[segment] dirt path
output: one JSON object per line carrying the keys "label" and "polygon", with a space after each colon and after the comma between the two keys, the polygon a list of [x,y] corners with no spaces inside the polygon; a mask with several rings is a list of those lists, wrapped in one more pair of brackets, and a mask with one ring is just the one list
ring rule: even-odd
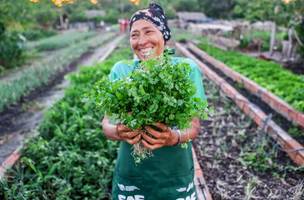
{"label": "dirt path", "polygon": [[[63,97],[64,93],[64,89],[69,86],[69,81],[61,77],[56,84],[50,88],[46,88],[46,90],[40,89],[33,99],[22,104],[17,107],[11,112],[1,117],[2,119],[0,123],[0,164],[15,150],[21,147],[26,139],[26,138],[34,136],[36,133],[36,129],[38,125],[43,118],[43,113],[49,108],[56,102]],[[74,70],[67,72],[69,73],[73,72],[78,71],[80,66],[86,66],[93,65],[98,62],[106,58],[110,51],[113,50],[123,37],[124,36],[119,36],[113,40],[98,49],[94,50],[94,53],[85,55],[81,58],[79,62],[73,64],[77,66],[71,66]]]}

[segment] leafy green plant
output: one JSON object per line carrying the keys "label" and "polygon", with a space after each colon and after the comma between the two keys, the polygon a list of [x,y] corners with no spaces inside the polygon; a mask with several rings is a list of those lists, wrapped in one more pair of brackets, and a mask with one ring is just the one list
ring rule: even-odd
{"label": "leafy green plant", "polygon": [[67,33],[58,35],[37,41],[28,43],[27,48],[28,49],[34,49],[40,51],[54,50],[66,47],[70,45],[72,45],[83,40],[85,40],[92,37],[97,35],[97,33],[95,32],[76,32],[72,31]]}
{"label": "leafy green plant", "polygon": [[274,163],[270,155],[271,152],[267,152],[266,145],[265,141],[264,143],[260,144],[255,150],[256,151],[248,152],[243,152],[241,155],[242,160],[245,165],[257,171],[264,172],[269,171],[276,168],[276,163]]}
{"label": "leafy green plant", "polygon": [[0,65],[4,66],[6,68],[11,68],[15,67],[19,64],[20,64],[24,61],[23,57],[24,49],[24,42],[18,33],[14,32],[10,32],[10,33],[5,32],[0,35],[0,53],[1,51],[0,58]]}
{"label": "leafy green plant", "polygon": [[304,95],[303,90],[304,80],[301,75],[294,74],[286,69],[285,69],[280,65],[273,62],[265,61],[254,58],[234,51],[225,51],[217,48],[205,42],[202,42],[197,46],[215,58],[219,60],[236,71],[247,77],[273,93],[281,98],[288,103],[297,110],[304,113]]}
{"label": "leafy green plant", "polygon": [[[152,125],[157,122],[161,122],[171,127],[176,127],[180,129],[188,128],[193,117],[207,118],[207,103],[199,98],[194,96],[196,92],[195,87],[190,78],[191,68],[189,64],[185,61],[178,64],[173,64],[171,56],[166,54],[158,58],[141,62],[139,68],[134,70],[129,76],[112,82],[106,79],[101,81],[96,84],[96,90],[92,95],[93,99],[95,97],[101,111],[105,112],[111,118],[124,124],[133,129],[140,129],[144,130],[144,126],[148,125]],[[142,152],[139,147],[135,147],[134,151],[135,161],[141,162],[139,158],[145,158],[146,151]]]}
{"label": "leafy green plant", "polygon": [[27,40],[32,41],[41,39],[53,36],[57,34],[56,31],[52,30],[50,30],[39,28],[32,28],[27,30],[26,30],[22,32],[22,34]]}
{"label": "leafy green plant", "polygon": [[195,93],[195,87],[189,77],[192,68],[186,62],[175,65],[171,63],[171,57],[166,55],[157,59],[153,59],[142,62],[139,69],[134,70],[129,77],[112,82],[105,80],[97,83],[97,101],[101,109],[110,116],[133,129],[143,128],[143,126],[159,122],[165,123],[169,126],[176,126],[181,129],[188,128],[193,117],[204,117],[206,114],[206,102],[203,102],[198,98],[193,97]]}

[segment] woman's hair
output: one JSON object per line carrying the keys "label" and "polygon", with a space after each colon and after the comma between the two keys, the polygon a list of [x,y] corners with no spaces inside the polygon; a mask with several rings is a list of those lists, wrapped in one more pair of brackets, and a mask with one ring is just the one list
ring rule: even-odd
{"label": "woman's hair", "polygon": [[133,23],[137,21],[138,20],[145,20],[151,23],[156,26],[156,27],[162,34],[165,41],[165,42],[169,40],[171,37],[171,32],[168,26],[167,22],[167,18],[161,6],[155,3],[150,3],[148,8],[140,10],[134,13],[130,20],[130,30],[131,30]]}

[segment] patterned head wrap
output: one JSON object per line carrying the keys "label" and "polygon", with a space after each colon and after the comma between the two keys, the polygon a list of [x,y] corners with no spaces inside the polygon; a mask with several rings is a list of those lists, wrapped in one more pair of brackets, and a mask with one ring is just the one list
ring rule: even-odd
{"label": "patterned head wrap", "polygon": [[140,10],[133,14],[133,15],[130,20],[130,30],[131,30],[133,23],[137,21],[138,20],[145,20],[151,23],[156,26],[156,27],[162,34],[165,41],[165,42],[169,40],[171,36],[171,32],[169,28],[167,23],[167,19],[161,6],[155,3],[150,3],[148,8],[146,9]]}

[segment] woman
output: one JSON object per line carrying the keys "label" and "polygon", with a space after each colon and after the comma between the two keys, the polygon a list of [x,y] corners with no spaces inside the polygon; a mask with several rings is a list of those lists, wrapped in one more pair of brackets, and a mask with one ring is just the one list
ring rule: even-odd
{"label": "woman", "polygon": [[[112,189],[112,199],[132,199],[136,200],[143,199],[154,200],[196,199],[196,194],[193,181],[194,177],[194,171],[190,140],[195,138],[199,132],[199,119],[195,118],[192,120],[191,127],[184,131],[174,130],[164,124],[160,123],[155,124],[158,130],[149,126],[144,127],[149,134],[147,134],[139,130],[132,130],[122,124],[112,124],[106,115],[102,121],[103,131],[108,139],[121,141],[116,165],[114,175]],[[114,81],[130,74],[138,65],[140,61],[160,56],[165,50],[165,44],[170,38],[170,30],[167,24],[166,17],[161,7],[153,2],[147,9],[137,11],[131,18],[130,25],[130,46],[138,58],[132,61],[121,61],[115,64],[110,74],[110,79]],[[186,62],[189,63],[192,69],[190,77],[197,89],[196,96],[205,99],[204,91],[202,83],[200,71],[194,62],[189,59],[178,57],[172,57],[172,63]],[[135,164],[132,154],[132,145],[140,142],[143,144],[145,148],[153,150],[153,156],[143,160],[140,164]],[[181,148],[180,143],[188,143],[188,148]]]}

